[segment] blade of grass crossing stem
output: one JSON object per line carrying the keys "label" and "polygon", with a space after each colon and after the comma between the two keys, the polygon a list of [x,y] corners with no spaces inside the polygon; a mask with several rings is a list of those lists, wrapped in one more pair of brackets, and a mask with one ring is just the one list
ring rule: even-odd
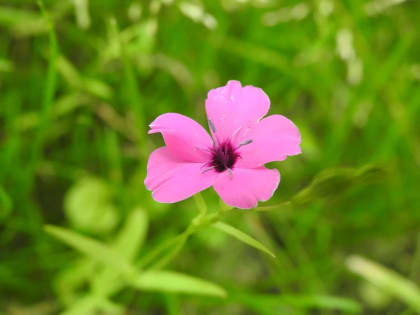
{"label": "blade of grass crossing stem", "polygon": [[154,262],[165,252],[170,248],[173,246],[177,245],[178,243],[183,241],[184,235],[185,234],[181,234],[177,236],[176,237],[167,239],[167,240],[160,244],[148,253],[136,263],[137,268],[144,268],[145,266],[149,266],[150,264]]}
{"label": "blade of grass crossing stem", "polygon": [[208,281],[180,273],[169,271],[146,271],[131,281],[131,285],[136,288],[143,290],[154,291],[159,291],[177,293],[183,293],[224,297],[227,295],[226,291],[221,287]]}
{"label": "blade of grass crossing stem", "polygon": [[403,301],[419,313],[420,311],[420,289],[412,282],[404,278],[397,273],[365,258],[358,256],[351,256],[347,261],[347,267],[353,272],[361,276],[389,294]]}
{"label": "blade of grass crossing stem", "polygon": [[62,228],[48,225],[44,228],[46,232],[93,259],[94,260],[113,267],[120,272],[127,275],[134,273],[134,267],[120,254],[109,247],[95,240]]}
{"label": "blade of grass crossing stem", "polygon": [[222,231],[232,236],[246,244],[259,250],[275,258],[275,254],[271,252],[268,248],[250,236],[234,227],[222,222],[218,222],[212,225],[212,226],[217,229]]}
{"label": "blade of grass crossing stem", "polygon": [[165,267],[183,248],[187,240],[192,233],[193,231],[192,229],[188,229],[183,233],[182,232],[181,237],[174,247],[165,255],[158,260],[155,264],[153,264],[151,268],[156,269],[160,269]]}

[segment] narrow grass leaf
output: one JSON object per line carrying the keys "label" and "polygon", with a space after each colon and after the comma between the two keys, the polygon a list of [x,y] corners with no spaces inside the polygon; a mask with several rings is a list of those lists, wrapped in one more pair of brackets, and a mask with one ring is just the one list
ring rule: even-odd
{"label": "narrow grass leaf", "polygon": [[346,298],[324,295],[313,295],[295,296],[287,295],[280,298],[285,303],[298,307],[307,308],[330,309],[356,313],[361,313],[361,308],[360,304],[353,300]]}
{"label": "narrow grass leaf", "polygon": [[211,225],[217,229],[222,231],[232,236],[246,244],[266,253],[274,258],[275,258],[275,254],[272,252],[265,246],[258,241],[253,238],[245,233],[239,230],[232,226],[222,222],[218,222]]}
{"label": "narrow grass leaf", "polygon": [[[136,208],[128,217],[125,224],[112,247],[116,251],[129,261],[132,261],[139,250],[141,248],[145,238],[147,230],[148,222],[147,216],[144,210],[140,208]],[[109,268],[104,268],[95,278],[92,285],[95,294],[100,296],[107,297],[118,291],[125,283],[124,279],[115,269]]]}
{"label": "narrow grass leaf", "polygon": [[148,222],[148,218],[146,212],[142,209],[138,207],[129,215],[124,226],[119,234],[113,247],[117,251],[123,256],[129,260],[132,260],[142,246],[147,232]]}
{"label": "narrow grass leaf", "polygon": [[223,297],[227,295],[226,291],[221,287],[208,281],[204,280],[180,273],[169,271],[146,271],[131,281],[131,285],[134,287],[142,290],[181,293],[204,295]]}
{"label": "narrow grass leaf", "polygon": [[61,315],[72,315],[89,314],[93,313],[97,307],[98,303],[98,299],[92,296],[88,296],[84,298],[79,300],[75,303],[73,303],[71,307],[67,310],[61,313]]}
{"label": "narrow grass leaf", "polygon": [[359,256],[351,256],[347,261],[347,267],[353,272],[361,276],[384,291],[406,303],[419,313],[420,311],[420,289],[412,282],[406,279],[394,271],[389,269],[369,260]]}
{"label": "narrow grass leaf", "polygon": [[70,308],[60,314],[63,315],[69,315],[92,314],[96,314],[96,311],[101,310],[107,314],[123,314],[124,308],[120,305],[114,303],[104,298],[99,297],[91,295],[87,295],[87,296],[83,298],[72,304]]}
{"label": "narrow grass leaf", "polygon": [[46,81],[44,99],[43,97],[41,112],[39,129],[34,140],[33,145],[32,162],[34,166],[41,154],[41,150],[46,136],[50,121],[53,101],[57,85],[57,64],[56,66],[59,50],[54,27],[46,10],[45,9],[42,1],[38,1],[38,5],[40,6],[44,18],[48,26],[49,32],[49,42],[50,52],[48,60],[48,68],[45,79]]}
{"label": "narrow grass leaf", "polygon": [[283,295],[265,294],[235,293],[231,295],[233,300],[237,300],[251,307],[259,306],[269,310],[275,310],[285,306],[290,306],[301,309],[337,310],[344,312],[357,313],[361,313],[361,308],[360,304],[353,300],[347,298],[325,295]]}
{"label": "narrow grass leaf", "polygon": [[81,235],[63,228],[47,225],[44,230],[49,234],[53,236],[95,260],[102,263],[113,267],[120,272],[124,274],[128,274],[133,272],[133,268],[125,258],[117,252],[103,244],[93,239]]}

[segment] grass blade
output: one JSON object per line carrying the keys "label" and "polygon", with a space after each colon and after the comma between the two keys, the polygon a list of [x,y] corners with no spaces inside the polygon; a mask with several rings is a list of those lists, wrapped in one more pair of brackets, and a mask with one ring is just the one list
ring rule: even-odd
{"label": "grass blade", "polygon": [[183,293],[224,297],[227,295],[226,291],[221,287],[208,281],[204,280],[180,273],[169,271],[146,271],[131,281],[131,285],[136,288],[143,290],[157,291],[177,293]]}
{"label": "grass blade", "polygon": [[212,225],[212,226],[232,236],[246,244],[259,250],[266,253],[274,258],[275,258],[275,254],[271,252],[268,248],[250,236],[232,226],[222,222],[218,222]]}
{"label": "grass blade", "polygon": [[232,299],[237,300],[251,307],[263,308],[267,310],[277,310],[283,306],[290,306],[301,309],[337,310],[344,312],[357,313],[361,313],[361,306],[356,302],[351,299],[327,295],[284,295],[264,294],[234,293]]}
{"label": "grass blade", "polygon": [[146,212],[140,208],[136,208],[128,217],[124,226],[120,232],[113,247],[122,255],[127,259],[132,260],[142,246],[147,232],[148,220]]}
{"label": "grass blade", "polygon": [[347,267],[353,272],[361,276],[389,294],[405,302],[418,312],[420,312],[420,290],[414,283],[404,278],[396,272],[369,260],[359,256],[351,256],[347,261]]}
{"label": "grass blade", "polygon": [[133,268],[127,260],[122,255],[103,244],[93,239],[81,235],[63,228],[49,225],[44,228],[46,232],[88,256],[94,260],[113,267],[120,272],[124,274],[129,274],[134,272]]}

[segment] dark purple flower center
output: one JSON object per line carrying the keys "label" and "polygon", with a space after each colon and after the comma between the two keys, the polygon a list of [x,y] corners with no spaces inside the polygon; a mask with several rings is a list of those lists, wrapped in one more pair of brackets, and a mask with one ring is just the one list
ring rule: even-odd
{"label": "dark purple flower center", "polygon": [[241,156],[232,145],[230,141],[226,141],[222,143],[217,145],[210,149],[211,153],[211,159],[209,165],[210,167],[214,168],[215,171],[220,173],[228,169],[232,169],[237,160]]}

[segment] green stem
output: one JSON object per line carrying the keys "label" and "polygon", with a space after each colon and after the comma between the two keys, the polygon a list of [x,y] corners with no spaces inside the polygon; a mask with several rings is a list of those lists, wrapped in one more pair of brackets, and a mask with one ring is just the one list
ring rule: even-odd
{"label": "green stem", "polygon": [[[224,214],[233,210],[233,207],[222,206],[217,212],[207,213],[208,209],[203,198],[199,193],[194,198],[197,204],[197,207],[199,211],[199,215],[195,217],[184,232],[160,245],[144,257],[137,265],[138,268],[156,269],[160,269],[168,265],[179,253],[183,248],[189,237],[195,233],[203,227],[208,226],[220,220],[220,219]],[[272,206],[260,207],[253,209],[256,211],[267,211],[288,205],[291,203],[289,202],[285,202],[278,205]],[[163,256],[161,259],[157,260],[162,254]],[[165,254],[163,253],[169,249],[171,249]]]}
{"label": "green stem", "polygon": [[207,206],[204,199],[203,198],[201,194],[202,193],[198,193],[193,196],[197,206],[200,212],[200,214],[205,215],[207,212]]}
{"label": "green stem", "polygon": [[[143,268],[148,265],[147,269],[158,269],[162,268],[168,264],[182,249],[190,236],[195,233],[202,227],[210,225],[218,221],[220,217],[223,210],[218,210],[220,211],[214,213],[210,213],[205,216],[201,210],[199,215],[193,219],[191,223],[186,230],[179,235],[165,242],[153,250],[140,261],[137,265],[138,268]],[[172,246],[174,246],[171,250],[160,259],[156,262],[153,262],[161,255]]]}

